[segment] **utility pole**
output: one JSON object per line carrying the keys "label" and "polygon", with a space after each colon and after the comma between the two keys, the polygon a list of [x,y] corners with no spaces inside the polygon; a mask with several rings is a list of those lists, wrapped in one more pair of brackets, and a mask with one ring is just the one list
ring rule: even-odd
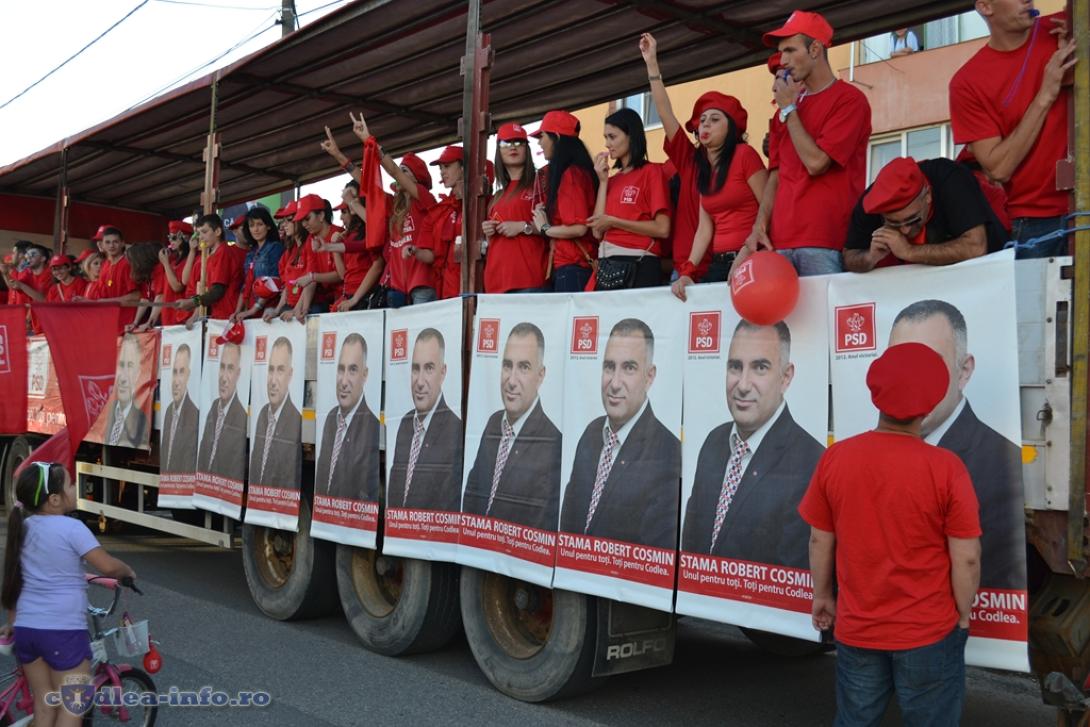
{"label": "utility pole", "polygon": [[280,22],[282,29],[282,37],[286,37],[296,29],[296,21],[297,15],[294,0],[282,0]]}

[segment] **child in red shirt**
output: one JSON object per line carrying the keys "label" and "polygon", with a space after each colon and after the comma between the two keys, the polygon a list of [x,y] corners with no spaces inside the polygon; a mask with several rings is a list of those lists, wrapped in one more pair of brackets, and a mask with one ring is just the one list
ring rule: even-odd
{"label": "child in red shirt", "polygon": [[136,304],[140,298],[138,287],[132,276],[130,264],[124,254],[125,244],[121,230],[115,227],[106,227],[99,245],[104,255],[97,284],[92,287],[93,300],[118,303],[122,305],[119,322],[122,327],[132,324],[136,315]]}

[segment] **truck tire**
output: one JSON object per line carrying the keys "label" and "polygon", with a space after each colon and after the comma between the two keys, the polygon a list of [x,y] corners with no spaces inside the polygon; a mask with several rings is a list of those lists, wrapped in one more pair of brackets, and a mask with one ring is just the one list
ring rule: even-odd
{"label": "truck tire", "polygon": [[311,510],[307,497],[300,498],[299,533],[252,525],[242,525],[243,563],[247,584],[255,605],[266,615],[276,620],[292,620],[319,617],[336,611],[336,598],[331,585],[333,574],[333,544],[309,537]]}
{"label": "truck tire", "polygon": [[505,695],[527,702],[540,702],[585,692],[601,682],[592,678],[597,629],[597,604],[595,598],[567,591],[548,589],[489,572],[463,567],[461,582],[462,621],[470,648],[479,667],[493,685]]}
{"label": "truck tire", "polygon": [[2,482],[3,490],[3,504],[6,512],[10,513],[16,501],[14,475],[16,469],[30,454],[32,446],[29,440],[21,435],[10,440],[3,457],[3,478]]}
{"label": "truck tire", "polygon": [[338,545],[336,556],[337,583],[341,604],[350,626],[368,650],[391,656],[432,651],[444,646],[459,632],[459,567],[448,563],[387,556],[375,550]]}
{"label": "truck tire", "polygon": [[828,652],[835,647],[831,644],[821,643],[804,640],[749,628],[740,628],[743,633],[751,643],[763,650],[776,655],[786,657],[805,657]]}

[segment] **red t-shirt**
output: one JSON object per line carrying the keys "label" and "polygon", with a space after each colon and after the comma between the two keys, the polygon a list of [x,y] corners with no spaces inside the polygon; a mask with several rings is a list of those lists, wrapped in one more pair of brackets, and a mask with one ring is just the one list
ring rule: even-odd
{"label": "red t-shirt", "polygon": [[[138,286],[132,278],[130,265],[127,258],[123,255],[118,258],[117,263],[113,263],[107,258],[103,259],[97,284],[94,288],[94,299],[98,300],[118,298],[138,290]],[[120,327],[130,324],[135,320],[136,307],[122,306],[119,321]]]}
{"label": "red t-shirt", "polygon": [[295,281],[307,272],[308,259],[305,253],[305,245],[296,245],[292,247],[286,247],[279,261],[278,266],[281,280],[287,291],[286,305],[293,306],[297,303],[301,295],[302,288],[295,285]]}
{"label": "red t-shirt", "polygon": [[763,162],[755,150],[747,144],[739,143],[735,148],[723,186],[713,194],[700,196],[700,205],[713,218],[714,228],[711,248],[714,254],[739,251],[752,230],[760,203],[749,184],[750,177],[764,169]]}
{"label": "red t-shirt", "polygon": [[[378,251],[368,250],[361,244],[362,250],[358,252],[345,252],[343,256],[345,271],[341,295],[342,299],[350,299],[355,293],[378,257]],[[365,237],[362,228],[358,234],[352,234],[344,239],[346,246],[354,242],[359,243],[365,242]]]}
{"label": "red t-shirt", "polygon": [[[949,100],[954,143],[963,144],[996,137],[1007,138],[1012,134],[1042,85],[1043,69],[1058,48],[1058,37],[1048,32],[1052,27],[1051,18],[1065,18],[1064,12],[1038,19],[1030,37],[1022,47],[1013,51],[997,51],[986,44],[956,72],[949,85]],[[1068,110],[1070,87],[1062,87],[1058,97],[1049,110],[1035,142],[1006,185],[1008,213],[1011,218],[1060,216],[1068,212],[1068,193],[1056,190],[1056,162],[1067,156]]]}
{"label": "red t-shirt", "polygon": [[52,275],[52,270],[48,267],[44,267],[41,272],[35,273],[28,268],[15,275],[15,279],[32,288],[39,293],[46,294],[53,285],[55,281]]}
{"label": "red t-shirt", "polygon": [[[167,307],[162,307],[160,315],[160,321],[163,326],[182,324],[190,316],[189,312]],[[167,283],[165,272],[162,276],[162,284],[159,292],[162,296],[163,302],[171,303],[184,298],[184,292],[175,292]],[[182,258],[172,263],[172,268],[178,281],[182,281],[186,258]],[[198,265],[195,259],[194,268]]]}
{"label": "red t-shirt", "polygon": [[73,276],[68,284],[56,283],[49,288],[46,294],[46,301],[57,303],[64,302],[71,302],[74,297],[79,296],[84,296],[87,286],[87,282],[81,278]]}
{"label": "red t-shirt", "polygon": [[217,248],[207,257],[205,278],[206,290],[211,290],[213,285],[223,285],[225,289],[224,295],[212,305],[209,311],[209,317],[213,319],[228,319],[235,311],[242,284],[242,261],[245,255],[245,250],[221,242]]}
{"label": "red t-shirt", "polygon": [[[313,248],[313,235],[308,235],[303,247],[303,253],[306,260],[306,272],[317,274],[337,271],[332,252],[315,252]],[[343,286],[342,281],[333,283],[321,283],[317,285],[312,303],[327,308],[339,294]],[[326,243],[336,234],[344,230],[338,225],[331,225],[325,237]]]}
{"label": "red t-shirt", "polygon": [[[413,201],[404,219],[400,230],[394,230],[384,251],[387,275],[383,277],[390,288],[403,293],[409,293],[417,287],[437,287],[432,264],[421,263],[416,257],[404,258],[401,249],[410,244],[421,249],[433,249],[433,236],[428,221],[428,212],[436,203],[431,193],[422,185],[418,184],[419,199]],[[388,212],[392,218],[393,202],[388,205]]]}
{"label": "red t-shirt", "polygon": [[[670,214],[671,210],[669,195],[661,165],[656,163],[647,163],[628,172],[620,172],[610,177],[607,183],[605,214],[624,220],[641,222],[652,221],[660,213]],[[656,256],[662,256],[662,240],[640,235],[614,227],[607,231],[602,241],[637,251],[644,251]]]}
{"label": "red t-shirt", "polygon": [[892,433],[868,432],[834,444],[822,455],[798,511],[811,526],[836,535],[836,574],[838,586],[835,634],[838,640],[855,647],[884,650],[910,649],[935,643],[947,635],[959,620],[950,579],[951,568],[947,537],[972,538],[980,536],[979,505],[967,470],[956,454],[910,436]]}
{"label": "red t-shirt", "polygon": [[818,93],[804,95],[797,104],[799,119],[818,147],[830,157],[832,163],[823,174],[811,176],[796,151],[787,128],[770,136],[770,168],[779,168],[779,179],[768,233],[774,247],[785,249],[808,247],[843,249],[852,211],[866,185],[867,146],[871,131],[871,112],[868,101],[859,89],[841,80],[836,80],[830,87]]}
{"label": "red t-shirt", "polygon": [[455,249],[456,239],[462,235],[462,205],[460,200],[451,195],[442,197],[436,206],[429,211],[429,223],[432,229],[433,247],[436,258],[433,264],[436,272],[438,299],[456,298],[461,293],[461,256]]}
{"label": "red t-shirt", "polygon": [[[595,189],[589,173],[579,167],[570,166],[564,173],[557,191],[557,197],[554,211],[549,224],[561,226],[584,224],[593,213],[595,201]],[[595,258],[597,253],[597,242],[588,228],[587,234],[577,239],[553,239],[554,245],[553,269],[569,265],[579,265],[583,267],[591,267],[588,257]]]}
{"label": "red t-shirt", "polygon": [[[700,150],[694,146],[683,129],[679,129],[672,138],[664,138],[663,149],[676,169],[680,182],[680,189],[672,224],[672,256],[676,268],[689,259],[692,249],[692,244],[699,222],[699,195],[695,162],[696,155]],[[711,247],[697,268],[698,277],[702,277],[710,263]]]}
{"label": "red t-shirt", "polygon": [[[511,290],[544,287],[546,270],[548,262],[548,247],[543,238],[537,234],[508,237],[498,234],[489,239],[484,272],[484,288],[486,293],[505,293]],[[532,221],[534,196],[532,189],[519,190],[514,182],[501,192],[490,212],[489,219],[498,222],[518,222],[524,224]]]}

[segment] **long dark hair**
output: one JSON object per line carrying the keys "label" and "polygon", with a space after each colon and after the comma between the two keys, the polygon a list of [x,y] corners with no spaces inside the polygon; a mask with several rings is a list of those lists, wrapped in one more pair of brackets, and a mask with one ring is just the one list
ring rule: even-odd
{"label": "long dark hair", "polygon": [[546,132],[553,141],[553,153],[548,166],[548,184],[545,208],[547,216],[551,218],[555,212],[558,192],[564,173],[572,166],[583,169],[591,180],[596,195],[599,184],[598,176],[594,171],[593,161],[584,143],[577,137],[556,134],[551,132]]}
{"label": "long dark hair", "polygon": [[23,574],[21,564],[21,554],[25,533],[25,520],[27,516],[37,513],[51,494],[63,494],[66,476],[64,466],[57,463],[35,463],[26,467],[18,476],[15,486],[15,494],[20,506],[13,507],[9,516],[5,554],[3,583],[0,592],[0,604],[9,611],[15,609],[23,584]]}
{"label": "long dark hair", "polygon": [[252,238],[249,228],[249,221],[255,218],[261,220],[266,226],[268,231],[265,242],[280,242],[278,227],[275,223],[268,209],[260,205],[250,208],[245,216],[245,220],[242,226],[242,234],[248,246],[252,248],[257,246],[257,242]]}
{"label": "long dark hair", "polygon": [[[522,191],[533,189],[536,169],[527,143],[522,170],[522,174],[515,188]],[[498,143],[494,159],[494,163],[497,179],[501,193],[505,191],[512,181],[503,160],[500,148]],[[501,195],[496,195],[493,199],[497,199]]]}
{"label": "long dark hair", "polygon": [[[647,163],[647,147],[643,121],[637,112],[629,108],[621,108],[607,116],[604,123],[620,130],[628,137],[630,166],[634,169],[641,167]],[[613,167],[619,170],[624,168],[622,159],[617,159]]]}
{"label": "long dark hair", "polygon": [[131,245],[124,254],[129,260],[132,278],[136,283],[145,283],[150,281],[155,270],[159,263],[158,255],[161,247],[158,243],[150,242],[142,242]]}
{"label": "long dark hair", "polygon": [[713,169],[708,157],[707,150],[701,147],[695,158],[697,173],[697,181],[698,191],[703,195],[709,195],[718,192],[724,185],[733,156],[739,140],[739,136],[733,119],[727,116],[728,130],[718,158]]}
{"label": "long dark hair", "polygon": [[[365,221],[353,212],[350,208],[346,208],[347,215],[349,220],[345,232],[345,238],[361,239],[365,239]],[[359,197],[360,186],[358,182],[353,179],[346,183],[345,188],[352,188],[357,198]]]}

